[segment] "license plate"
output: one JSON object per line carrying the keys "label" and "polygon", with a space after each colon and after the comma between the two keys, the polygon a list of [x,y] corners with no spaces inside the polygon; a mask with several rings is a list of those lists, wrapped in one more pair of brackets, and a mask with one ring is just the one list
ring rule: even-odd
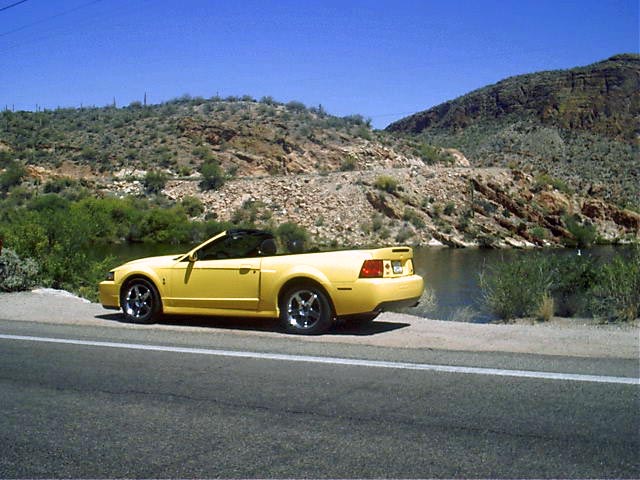
{"label": "license plate", "polygon": [[394,261],[392,262],[393,272],[395,274],[401,274],[403,273],[403,269],[402,265],[400,261]]}

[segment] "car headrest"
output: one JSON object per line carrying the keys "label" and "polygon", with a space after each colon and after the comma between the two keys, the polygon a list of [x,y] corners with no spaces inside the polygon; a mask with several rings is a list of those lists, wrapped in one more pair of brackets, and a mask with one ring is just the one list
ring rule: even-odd
{"label": "car headrest", "polygon": [[268,256],[275,255],[277,251],[277,246],[275,240],[271,238],[269,238],[262,241],[259,248],[259,254],[262,256]]}

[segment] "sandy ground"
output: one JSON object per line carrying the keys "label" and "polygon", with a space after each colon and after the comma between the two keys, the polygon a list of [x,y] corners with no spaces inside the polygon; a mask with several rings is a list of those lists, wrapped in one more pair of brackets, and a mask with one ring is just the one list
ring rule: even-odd
{"label": "sandy ground", "polygon": [[[294,338],[307,342],[326,342],[368,345],[393,348],[434,349],[446,350],[508,352],[583,357],[640,359],[640,329],[637,324],[617,326],[613,325],[599,325],[589,319],[556,319],[544,324],[529,324],[525,322],[510,325],[474,324],[435,320],[395,313],[384,313],[370,326],[359,328],[341,326],[337,327],[339,334]],[[107,327],[146,329],[175,329],[243,335],[282,337],[287,336],[280,332],[275,321],[236,319],[219,319],[208,317],[181,317],[154,325],[135,325],[122,323],[118,312],[103,309],[101,305],[87,302],[66,292],[43,289],[30,292],[0,293],[0,319],[5,320],[78,325],[93,325]]]}

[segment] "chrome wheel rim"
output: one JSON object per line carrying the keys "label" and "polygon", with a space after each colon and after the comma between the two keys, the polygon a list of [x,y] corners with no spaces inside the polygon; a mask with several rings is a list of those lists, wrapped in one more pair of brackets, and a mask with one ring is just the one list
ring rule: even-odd
{"label": "chrome wheel rim", "polygon": [[127,315],[137,319],[143,318],[149,315],[152,311],[152,296],[150,288],[142,284],[135,284],[129,288],[125,297],[125,301],[124,310]]}
{"label": "chrome wheel rim", "polygon": [[308,290],[299,290],[292,294],[289,298],[286,306],[287,310],[287,319],[290,325],[300,329],[310,329],[320,321],[322,314],[322,306],[319,297],[315,292]]}

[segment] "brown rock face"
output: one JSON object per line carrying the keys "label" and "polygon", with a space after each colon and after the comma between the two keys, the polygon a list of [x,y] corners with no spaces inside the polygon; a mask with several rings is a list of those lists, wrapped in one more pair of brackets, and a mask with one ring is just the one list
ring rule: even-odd
{"label": "brown rock face", "polygon": [[367,191],[366,196],[368,201],[374,209],[383,214],[389,218],[396,219],[402,218],[403,212],[400,206],[394,199],[394,198],[381,192],[371,191]]}
{"label": "brown rock face", "polygon": [[570,201],[565,195],[557,191],[543,191],[538,195],[537,200],[541,207],[550,214],[555,215],[560,215],[569,212],[570,208]]}
{"label": "brown rock face", "polygon": [[512,77],[398,121],[388,126],[387,131],[418,133],[430,129],[462,129],[477,123],[510,115],[518,115],[535,118],[546,124],[551,124],[565,128],[592,131],[608,137],[634,141],[638,131],[632,119],[640,113],[640,56],[629,54],[615,56],[592,65],[565,70],[542,72]]}
{"label": "brown rock face", "polygon": [[582,214],[591,219],[602,221],[611,221],[629,231],[638,233],[640,230],[640,214],[624,209],[620,209],[599,199],[586,199],[581,208]]}
{"label": "brown rock face", "polygon": [[605,220],[607,217],[608,207],[606,203],[601,200],[597,199],[588,199],[583,203],[582,210],[582,214],[591,219],[596,220]]}

